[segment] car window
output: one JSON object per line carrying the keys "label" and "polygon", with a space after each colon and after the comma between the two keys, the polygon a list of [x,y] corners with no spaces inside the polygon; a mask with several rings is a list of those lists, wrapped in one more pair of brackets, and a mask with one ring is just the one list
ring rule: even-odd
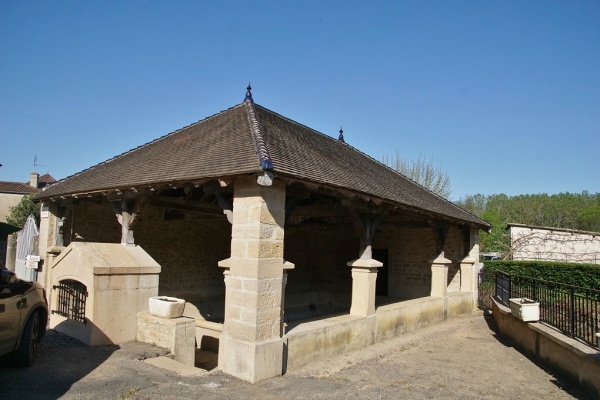
{"label": "car window", "polygon": [[32,282],[24,281],[20,280],[16,280],[16,281],[5,287],[0,287],[0,298],[8,298],[17,295],[23,295],[32,288],[33,284]]}

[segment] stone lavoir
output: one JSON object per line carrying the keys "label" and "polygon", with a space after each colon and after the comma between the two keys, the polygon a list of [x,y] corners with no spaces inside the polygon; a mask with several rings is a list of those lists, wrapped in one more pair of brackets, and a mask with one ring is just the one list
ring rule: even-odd
{"label": "stone lavoir", "polygon": [[[88,291],[84,318],[53,314],[51,324],[56,329],[72,332],[94,326],[99,339],[92,343],[136,340],[140,324],[148,325],[149,297],[164,296],[185,300],[183,315],[170,322],[193,327],[195,347],[218,351],[218,368],[249,383],[266,379],[315,360],[345,353],[474,309],[477,297],[476,274],[480,229],[488,230],[490,225],[350,146],[351,133],[334,139],[254,103],[250,85],[243,103],[149,142],[56,183],[35,197],[44,207],[40,253],[45,260],[40,269],[54,308],[58,288],[66,280],[88,284],[94,282],[89,266],[104,264],[102,290],[113,290],[113,295],[135,298],[115,304]],[[75,257],[78,246],[104,244],[142,251],[155,263],[154,272],[138,272],[135,257],[119,259],[92,252],[86,257]],[[98,311],[110,305],[114,319],[97,319]],[[190,343],[188,332],[180,340]]]}

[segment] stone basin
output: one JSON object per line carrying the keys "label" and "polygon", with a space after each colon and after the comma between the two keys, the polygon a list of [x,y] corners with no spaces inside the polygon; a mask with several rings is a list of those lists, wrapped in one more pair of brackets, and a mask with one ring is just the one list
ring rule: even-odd
{"label": "stone basin", "polygon": [[168,319],[182,317],[185,305],[185,300],[173,297],[165,296],[156,296],[149,298],[149,310],[150,314],[160,317]]}

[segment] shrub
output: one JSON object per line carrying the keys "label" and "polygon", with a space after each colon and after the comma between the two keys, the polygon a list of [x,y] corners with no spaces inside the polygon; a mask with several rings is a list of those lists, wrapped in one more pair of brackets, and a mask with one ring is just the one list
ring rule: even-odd
{"label": "shrub", "polygon": [[600,265],[594,264],[568,263],[540,261],[500,260],[484,262],[484,271],[489,272],[496,271],[500,271],[514,275],[530,277],[559,283],[600,290]]}

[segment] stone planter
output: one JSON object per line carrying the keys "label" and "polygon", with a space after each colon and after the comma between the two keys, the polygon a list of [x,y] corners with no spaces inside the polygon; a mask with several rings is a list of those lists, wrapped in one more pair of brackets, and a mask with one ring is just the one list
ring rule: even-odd
{"label": "stone planter", "polygon": [[185,305],[185,300],[177,298],[165,296],[159,296],[155,297],[149,297],[149,313],[155,316],[169,319],[181,317],[183,313]]}
{"label": "stone planter", "polygon": [[525,322],[535,322],[539,320],[539,302],[526,298],[513,298],[509,300],[511,312],[515,317]]}

